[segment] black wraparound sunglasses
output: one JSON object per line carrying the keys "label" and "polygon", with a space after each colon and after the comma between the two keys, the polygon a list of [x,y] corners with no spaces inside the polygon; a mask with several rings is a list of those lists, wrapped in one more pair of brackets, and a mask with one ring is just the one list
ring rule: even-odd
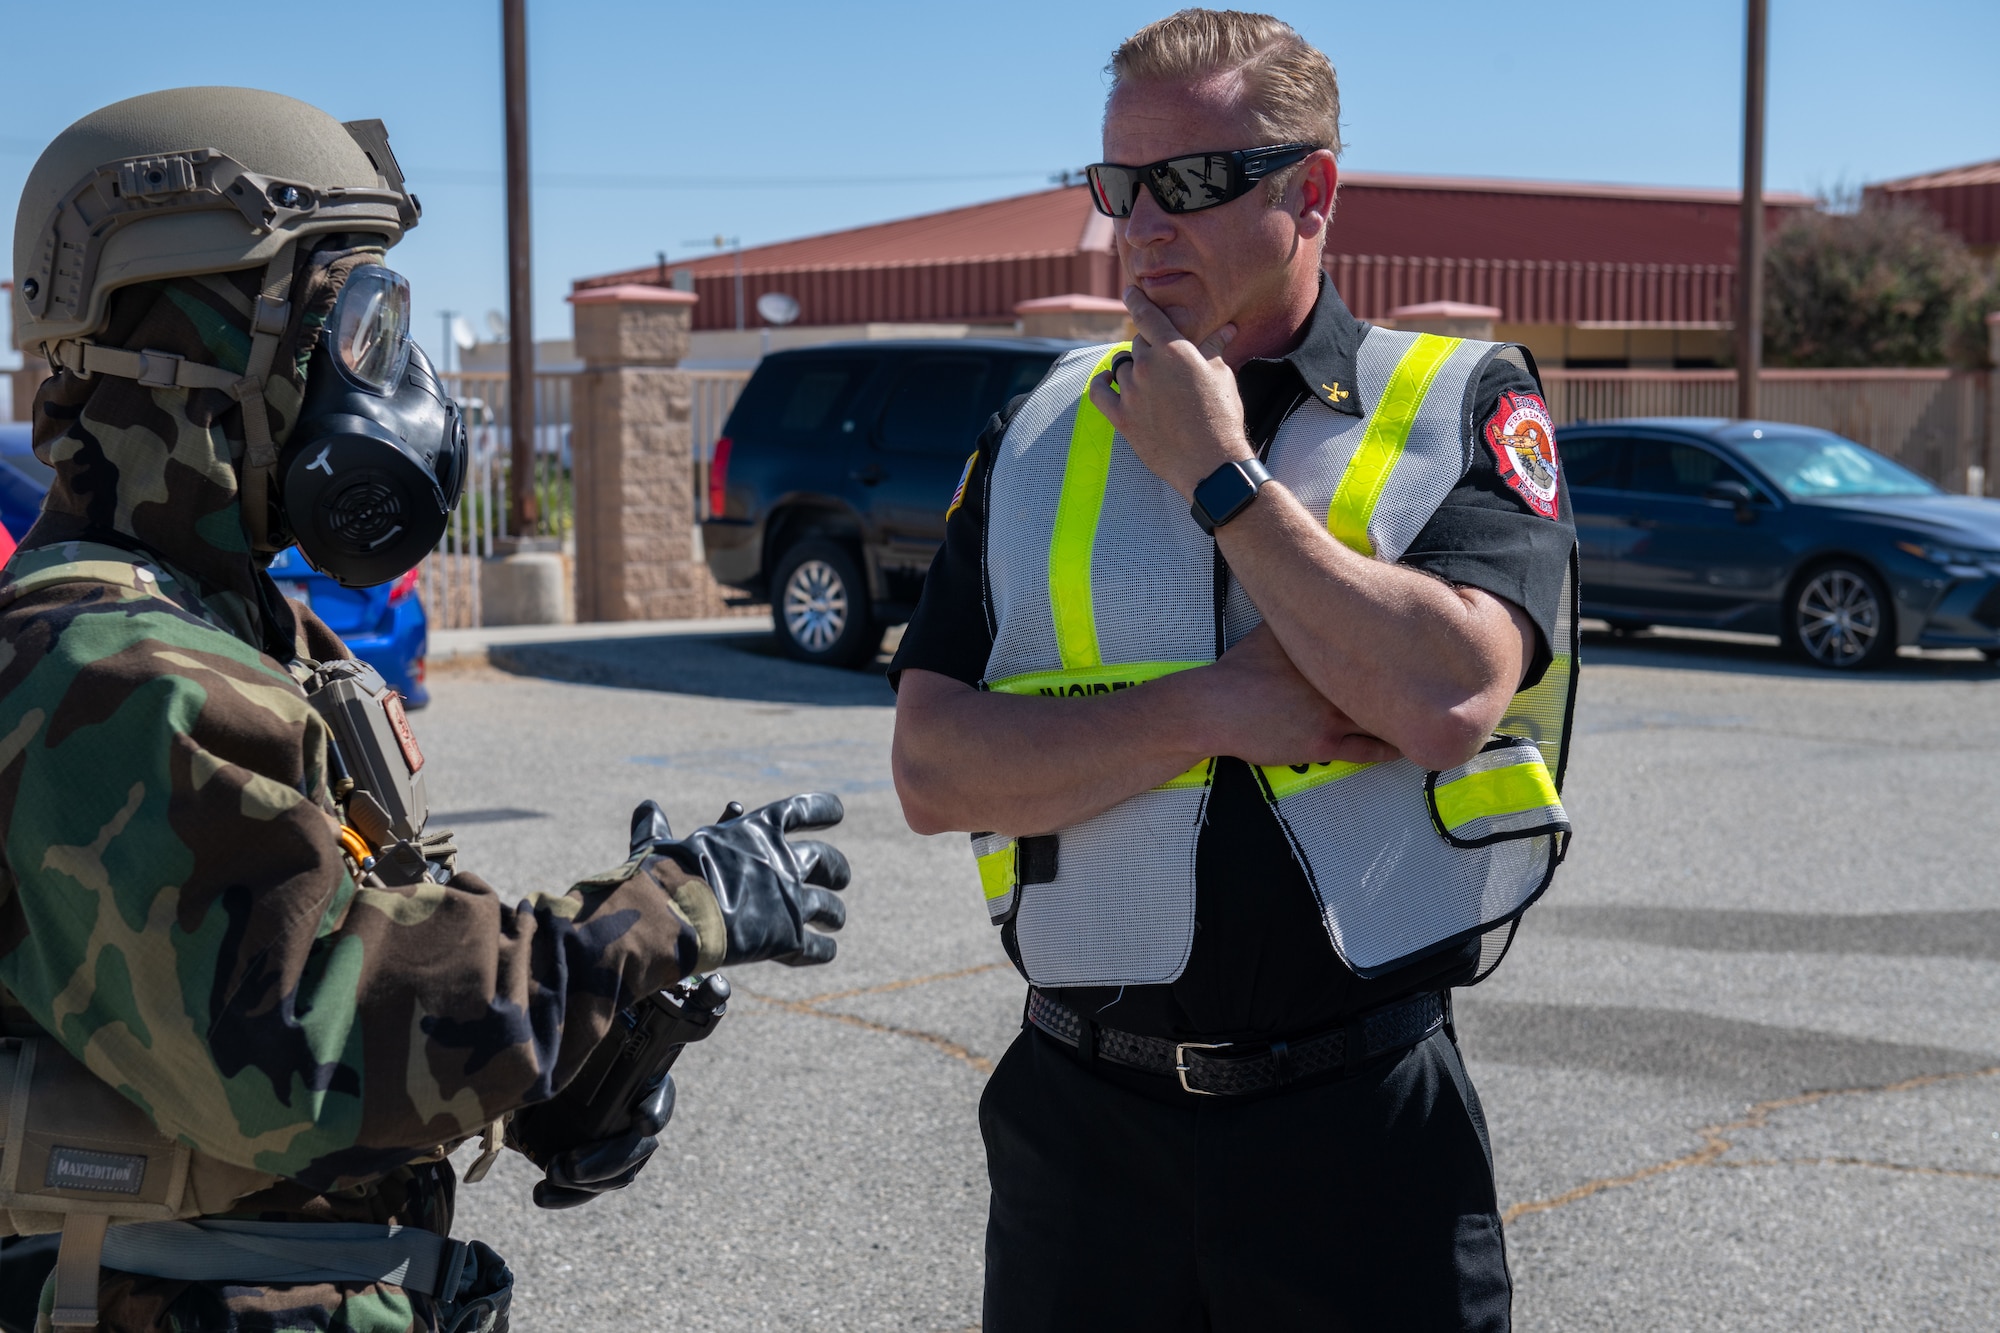
{"label": "black wraparound sunglasses", "polygon": [[1130,216],[1141,187],[1148,189],[1165,213],[1180,214],[1217,206],[1235,200],[1269,175],[1292,165],[1320,149],[1317,144],[1290,143],[1258,148],[1194,153],[1140,166],[1100,163],[1085,168],[1096,209],[1113,219]]}

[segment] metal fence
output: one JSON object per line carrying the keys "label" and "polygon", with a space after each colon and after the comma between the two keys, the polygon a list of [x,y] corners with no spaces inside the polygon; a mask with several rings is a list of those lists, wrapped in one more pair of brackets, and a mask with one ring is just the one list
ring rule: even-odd
{"label": "metal fence", "polygon": [[[1861,369],[1853,370],[1765,370],[1760,377],[1760,414],[1766,419],[1824,428],[1858,441],[1904,464],[1950,491],[1984,493],[1984,479],[1993,477],[1997,458],[1992,402],[1994,373],[1923,369]],[[1550,370],[1542,372],[1551,412],[1557,424],[1635,416],[1733,416],[1737,381],[1734,371]]]}
{"label": "metal fence", "polygon": [[[506,373],[467,372],[442,375],[446,391],[459,402],[466,418],[469,450],[468,471],[463,497],[438,546],[423,564],[418,589],[433,628],[462,628],[480,625],[480,561],[494,554],[496,540],[512,536],[509,523],[512,432]],[[574,375],[540,374],[534,376],[536,487],[540,513],[535,532],[520,535],[565,538],[575,525],[570,447]]]}
{"label": "metal fence", "polygon": [[[494,554],[496,541],[511,536],[508,503],[512,435],[506,373],[470,372],[443,375],[446,391],[460,402],[468,425],[469,467],[463,498],[438,546],[422,565],[419,589],[432,628],[466,628],[480,625],[480,562]],[[571,445],[575,374],[553,373],[535,375],[535,456],[540,518],[532,535],[565,539],[574,533],[575,515]],[[745,371],[689,371],[696,519],[707,517],[708,481],[716,438],[751,372]]]}

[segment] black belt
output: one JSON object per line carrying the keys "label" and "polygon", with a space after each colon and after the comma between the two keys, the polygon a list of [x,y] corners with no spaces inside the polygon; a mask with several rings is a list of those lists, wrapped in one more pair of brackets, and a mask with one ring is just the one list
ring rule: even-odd
{"label": "black belt", "polygon": [[1074,1009],[1038,988],[1029,991],[1026,1020],[1050,1037],[1087,1055],[1148,1073],[1177,1076],[1184,1091],[1202,1095],[1247,1095],[1332,1070],[1352,1071],[1373,1058],[1420,1043],[1443,1025],[1448,1005],[1442,992],[1426,992],[1355,1016],[1345,1026],[1293,1041],[1249,1042],[1176,1042],[1089,1023]]}

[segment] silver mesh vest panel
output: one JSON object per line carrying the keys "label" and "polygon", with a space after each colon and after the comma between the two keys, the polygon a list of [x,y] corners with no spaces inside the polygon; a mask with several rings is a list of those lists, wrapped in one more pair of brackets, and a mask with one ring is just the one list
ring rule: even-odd
{"label": "silver mesh vest panel", "polygon": [[[1086,386],[1109,349],[1094,347],[1065,355],[1014,419],[991,468],[986,563],[996,634],[985,677],[988,688],[1026,693],[1106,691],[1215,659],[1211,542],[1192,521],[1179,494],[1145,468],[1127,442],[1082,401]],[[1018,887],[1011,905],[1024,966],[1038,983],[1055,986],[1168,982],[1180,975],[1193,942],[1195,849],[1208,788],[1205,774],[1129,798],[1111,810],[1060,831],[1057,873],[1052,881]],[[1097,662],[1064,652],[1050,582],[1064,573],[1052,547],[1080,409],[1101,424],[1110,441],[1102,505],[1093,512],[1087,551],[1071,547],[1071,574],[1087,571]]]}
{"label": "silver mesh vest panel", "polygon": [[[986,675],[987,687],[1025,693],[1097,693],[1215,660],[1214,543],[1196,526],[1179,494],[1144,467],[1122,436],[1112,436],[1088,559],[1088,615],[1100,660],[1082,660],[1074,596],[1050,591],[1077,569],[1078,481],[1091,471],[1071,464],[1080,412],[1103,421],[1082,399],[1089,380],[1116,348],[1096,348],[1066,355],[1015,418],[993,464],[986,541],[987,579],[997,632]],[[1452,845],[1432,823],[1424,769],[1403,760],[1374,765],[1307,765],[1261,769],[1260,778],[1311,884],[1333,947],[1357,972],[1375,973],[1515,914],[1546,885],[1559,849],[1555,831],[1474,848]],[[1380,559],[1398,559],[1464,475],[1477,442],[1469,397],[1480,368],[1493,356],[1519,354],[1492,345],[1370,328],[1355,360],[1363,418],[1347,417],[1311,399],[1286,419],[1267,454],[1272,473],[1340,539]],[[1210,774],[1205,767],[1060,832],[1056,881],[1017,887],[1005,899],[1029,977],[1049,986],[1152,984],[1177,979],[1192,947],[1195,851]],[[1516,698],[1500,731],[1533,738],[1557,775],[1570,702],[1575,620],[1568,587],[1548,679]],[[1262,619],[1232,574],[1220,618],[1226,643],[1238,641]]]}

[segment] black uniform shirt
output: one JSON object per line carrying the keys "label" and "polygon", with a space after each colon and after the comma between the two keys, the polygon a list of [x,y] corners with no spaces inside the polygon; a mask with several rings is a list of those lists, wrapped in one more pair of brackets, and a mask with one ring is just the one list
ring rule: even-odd
{"label": "black uniform shirt", "polygon": [[[1102,1024],[1163,1037],[1250,1040],[1299,1037],[1334,1026],[1350,1014],[1414,992],[1465,981],[1477,962],[1477,944],[1433,956],[1385,976],[1363,980],[1339,963],[1312,892],[1247,764],[1227,757],[1219,762],[1197,850],[1196,936],[1182,977],[1165,985],[1066,989],[1056,994]],[[1538,629],[1538,645],[1524,686],[1545,672],[1574,534],[1566,488],[1559,487],[1557,518],[1545,517],[1502,471],[1486,430],[1504,395],[1540,395],[1533,376],[1497,358],[1484,370],[1473,400],[1481,436],[1468,471],[1403,556],[1402,562],[1458,585],[1477,587],[1524,608]],[[994,639],[984,576],[984,524],[990,462],[1022,397],[989,422],[947,523],[946,537],[891,667],[891,683],[907,668],[929,670],[973,685],[983,678]],[[1283,421],[1310,396],[1347,415],[1362,415],[1354,361],[1366,330],[1325,279],[1304,339],[1287,357],[1253,360],[1237,371],[1251,442],[1263,453]]]}

